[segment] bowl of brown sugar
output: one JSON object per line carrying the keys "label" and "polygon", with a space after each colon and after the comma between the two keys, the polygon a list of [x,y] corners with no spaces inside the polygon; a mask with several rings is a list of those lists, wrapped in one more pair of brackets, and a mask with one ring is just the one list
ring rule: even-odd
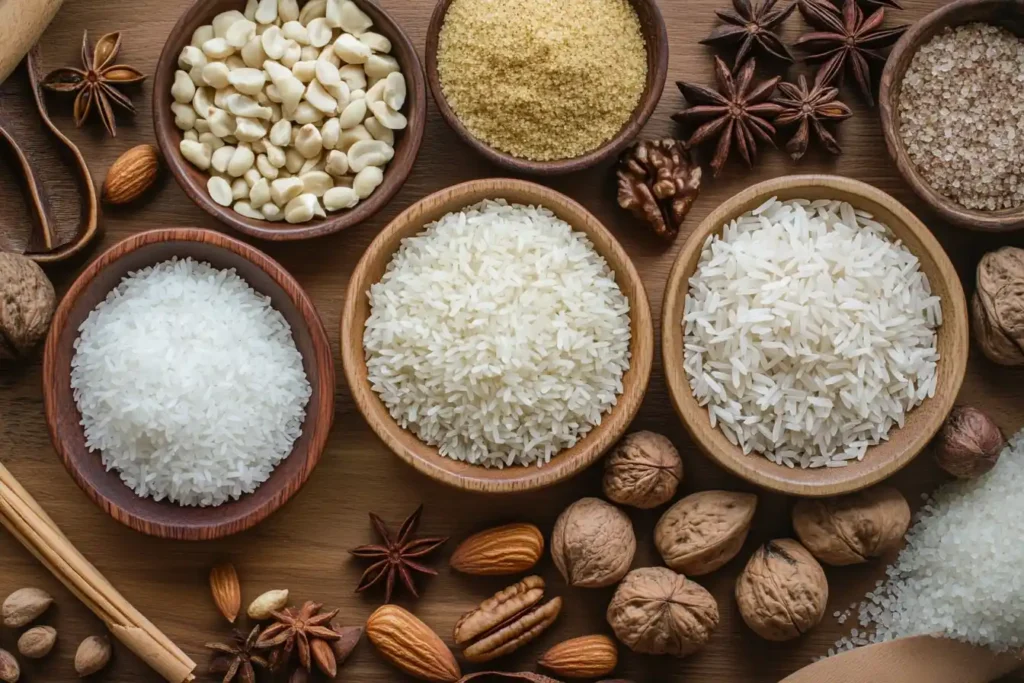
{"label": "bowl of brown sugar", "polygon": [[431,92],[447,124],[468,144],[493,163],[516,172],[544,175],[564,174],[591,167],[618,153],[635,137],[653,113],[665,85],[668,63],[668,41],[665,23],[655,0],[439,0],[429,24],[426,50],[427,74]]}

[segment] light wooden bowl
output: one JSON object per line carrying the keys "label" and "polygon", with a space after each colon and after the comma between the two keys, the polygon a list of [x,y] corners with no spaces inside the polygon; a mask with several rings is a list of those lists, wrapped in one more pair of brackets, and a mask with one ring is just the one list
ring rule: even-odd
{"label": "light wooden bowl", "polygon": [[[653,353],[653,325],[647,296],[639,275],[625,251],[606,228],[581,205],[554,190],[522,180],[492,179],[466,182],[428,196],[407,209],[380,233],[361,258],[350,280],[341,317],[341,358],[353,399],[372,429],[399,457],[429,477],[459,489],[491,493],[519,492],[542,488],[570,478],[595,462],[624,432],[638,410],[649,382]],[[605,415],[603,421],[573,447],[558,454],[545,466],[511,467],[499,470],[447,459],[397,424],[368,381],[362,336],[369,313],[368,289],[379,281],[403,239],[419,233],[426,224],[485,199],[501,198],[516,203],[544,206],[591,239],[597,251],[606,259],[630,305],[631,331],[631,365],[623,378],[624,390],[613,409]]]}
{"label": "light wooden bowl", "polygon": [[[770,490],[793,495],[816,497],[837,495],[863,489],[884,480],[912,461],[934,436],[951,410],[965,375],[969,345],[967,305],[957,273],[942,248],[925,225],[893,197],[865,183],[841,177],[821,175],[786,176],[757,184],[726,200],[688,237],[669,275],[664,300],[662,338],[664,367],[673,404],[695,442],[717,463],[739,477]],[[908,415],[904,428],[891,430],[889,440],[869,449],[862,461],[841,468],[791,469],[771,462],[759,454],[744,455],[739,447],[732,445],[718,428],[711,426],[706,407],[701,407],[693,396],[683,365],[684,346],[682,320],[689,279],[694,274],[705,239],[711,234],[720,232],[726,222],[758,206],[773,196],[783,199],[841,199],[870,212],[883,223],[919,258],[923,272],[928,276],[933,292],[941,297],[943,324],[938,331],[938,377],[935,397],[926,400]]]}
{"label": "light wooden bowl", "polygon": [[596,149],[581,156],[569,159],[549,161],[533,161],[520,158],[496,149],[475,137],[462,122],[448,103],[441,86],[437,62],[437,54],[440,32],[452,0],[438,0],[428,27],[425,53],[427,78],[432,95],[446,123],[471,147],[490,161],[508,170],[518,173],[548,176],[566,174],[592,167],[622,151],[642,129],[653,113],[663,93],[668,71],[669,43],[666,25],[656,0],[630,0],[638,16],[647,51],[647,77],[644,90],[634,111],[617,135]]}
{"label": "light wooden bowl", "polygon": [[385,170],[383,183],[366,199],[350,210],[328,213],[327,217],[295,225],[251,219],[213,201],[207,191],[208,174],[183,159],[178,148],[183,134],[175,125],[170,107],[173,100],[170,91],[180,50],[188,44],[195,29],[210,22],[216,14],[232,9],[243,10],[245,0],[197,0],[184,13],[170,32],[156,67],[153,86],[153,114],[155,135],[162,154],[175,180],[195,204],[226,225],[249,236],[272,241],[303,240],[332,234],[363,222],[384,207],[403,185],[413,167],[421,145],[426,125],[426,89],[422,66],[413,44],[395,20],[375,2],[362,0],[356,4],[374,21],[374,29],[392,41],[392,55],[396,58],[407,81],[408,97],[403,113],[408,117],[408,127],[403,131],[396,131],[395,156]]}
{"label": "light wooden bowl", "polygon": [[[143,232],[119,242],[88,266],[71,287],[56,310],[45,346],[43,366],[45,411],[52,443],[72,477],[91,499],[115,519],[137,531],[156,536],[185,540],[205,540],[223,537],[252,527],[282,506],[301,488],[320,459],[333,421],[335,378],[332,353],[323,324],[311,300],[282,266],[263,253],[245,243],[213,231],[188,228],[172,228]],[[126,274],[176,256],[205,261],[218,268],[233,268],[257,291],[270,297],[273,305],[290,324],[312,390],[300,436],[290,454],[254,492],[216,507],[184,507],[171,502],[139,497],[123,483],[116,472],[105,470],[98,453],[89,453],[70,384],[71,366],[79,326]]]}
{"label": "light wooden bowl", "polygon": [[879,99],[881,124],[889,153],[905,180],[922,199],[945,220],[970,229],[994,232],[1024,229],[1024,207],[994,211],[984,211],[968,209],[935,191],[920,174],[910,158],[899,132],[900,125],[899,102],[903,78],[914,56],[920,47],[947,27],[974,22],[982,22],[1001,26],[1024,39],[1024,0],[957,0],[935,10],[913,25],[900,39],[891,52],[882,75]]}

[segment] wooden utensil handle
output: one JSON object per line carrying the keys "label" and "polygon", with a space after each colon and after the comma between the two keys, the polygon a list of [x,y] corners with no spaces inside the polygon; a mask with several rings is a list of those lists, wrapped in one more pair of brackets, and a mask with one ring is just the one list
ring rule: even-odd
{"label": "wooden utensil handle", "polygon": [[6,79],[22,59],[37,42],[63,3],[63,0],[1,0],[0,5],[0,84]]}

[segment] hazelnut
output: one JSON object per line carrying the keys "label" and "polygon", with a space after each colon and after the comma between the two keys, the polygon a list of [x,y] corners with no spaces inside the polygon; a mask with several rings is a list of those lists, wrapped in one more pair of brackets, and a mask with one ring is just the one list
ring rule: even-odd
{"label": "hazelnut", "polygon": [[607,609],[606,617],[617,638],[634,652],[657,655],[667,654],[682,658],[692,654],[706,645],[719,623],[719,611],[715,599],[706,589],[682,575],[663,567],[649,567],[635,570],[629,573],[618,587]]}
{"label": "hazelnut", "polygon": [[781,641],[795,639],[818,624],[824,615],[828,597],[827,579],[821,566],[801,544],[791,539],[782,539],[769,542],[756,551],[737,580],[736,597],[739,610],[745,622],[753,631],[766,640]]}
{"label": "hazelnut", "polygon": [[976,276],[976,291],[972,301],[972,327],[975,338],[985,355],[995,363],[1012,366],[1024,365],[1024,249],[1013,247],[1006,247],[986,254],[979,263]]}
{"label": "hazelnut", "polygon": [[22,255],[0,252],[0,360],[11,360],[25,357],[40,343],[47,333],[56,304],[56,295],[52,284],[46,275],[36,263]]}
{"label": "hazelnut", "polygon": [[655,543],[666,564],[674,570],[691,576],[708,574],[725,565],[739,552],[748,534],[757,504],[757,495],[722,491],[705,491],[690,495],[674,504],[660,519],[655,530]]}
{"label": "hazelnut", "polygon": [[949,415],[936,441],[935,457],[940,467],[953,476],[964,479],[974,478],[986,473],[994,468],[1006,442],[1000,429],[985,413],[968,406],[956,406]]}
{"label": "hazelnut", "polygon": [[793,525],[798,538],[817,559],[832,566],[842,566],[866,562],[870,558],[878,557],[899,547],[911,521],[910,507],[901,493],[890,486],[879,486],[874,488],[843,496],[825,499],[806,499],[798,501],[793,510]]}
{"label": "hazelnut", "polygon": [[603,488],[606,497],[616,503],[644,509],[651,509],[666,503],[673,498],[683,475],[683,464],[678,452],[669,439],[662,435],[647,431],[640,431],[628,435],[617,444],[605,461]]}
{"label": "hazelnut", "polygon": [[556,521],[551,539],[551,549],[553,561],[567,583],[572,586],[592,588],[609,586],[619,581],[629,570],[636,548],[636,541],[631,522],[624,512],[600,499],[591,497],[579,500],[565,509]]}

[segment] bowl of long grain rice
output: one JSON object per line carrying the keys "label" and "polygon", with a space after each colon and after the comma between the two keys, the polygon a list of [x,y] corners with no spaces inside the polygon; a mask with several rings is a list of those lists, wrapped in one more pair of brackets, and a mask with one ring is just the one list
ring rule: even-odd
{"label": "bowl of long grain rice", "polygon": [[787,176],[756,184],[725,201],[693,231],[679,254],[667,282],[662,319],[663,361],[672,401],[694,441],[712,460],[732,473],[769,490],[799,496],[832,496],[859,490],[882,481],[912,461],[937,432],[953,405],[965,374],[969,346],[967,308],[960,281],[944,250],[924,224],[893,197],[864,183],[834,176]]}
{"label": "bowl of long grain rice", "polygon": [[44,402],[51,439],[68,472],[91,499],[118,521],[142,533],[174,539],[203,540],[218,538],[247,529],[269,516],[298,492],[318,462],[334,418],[334,365],[326,333],[312,301],[281,265],[249,245],[211,230],[172,228],[139,233],[116,244],[85,268],[56,309],[44,353]]}
{"label": "bowl of long grain rice", "polygon": [[403,460],[436,481],[465,490],[500,493],[534,490],[566,480],[595,462],[622,435],[639,408],[649,380],[653,353],[653,324],[644,285],[627,254],[607,229],[579,204],[553,190],[521,180],[493,179],[468,182],[440,191],[411,206],[382,231],[366,251],[350,279],[341,318],[342,365],[356,406],[382,441]]}

